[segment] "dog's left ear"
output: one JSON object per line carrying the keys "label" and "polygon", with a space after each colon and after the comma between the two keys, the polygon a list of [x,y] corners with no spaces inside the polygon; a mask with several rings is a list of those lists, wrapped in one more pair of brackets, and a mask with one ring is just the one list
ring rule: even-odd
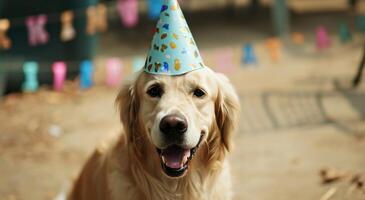
{"label": "dog's left ear", "polygon": [[217,123],[221,136],[223,145],[228,152],[231,148],[232,144],[231,143],[233,132],[234,132],[239,119],[240,110],[240,106],[239,99],[233,87],[229,81],[227,77],[222,74],[217,73],[218,85],[218,94],[217,99],[215,103],[215,114]]}
{"label": "dog's left ear", "polygon": [[124,131],[126,132],[128,140],[129,141],[133,142],[133,141],[136,136],[135,136],[139,130],[137,130],[139,121],[138,112],[139,114],[139,101],[136,89],[136,80],[130,80],[130,81],[125,84],[124,84],[117,97],[115,101],[116,104],[118,108],[120,116],[120,119],[123,125]]}

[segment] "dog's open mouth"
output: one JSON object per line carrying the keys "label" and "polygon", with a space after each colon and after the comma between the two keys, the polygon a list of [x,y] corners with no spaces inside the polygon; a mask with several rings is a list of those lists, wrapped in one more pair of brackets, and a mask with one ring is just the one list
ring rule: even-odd
{"label": "dog's open mouth", "polygon": [[165,149],[157,149],[158,154],[159,154],[163,171],[169,176],[172,177],[178,177],[183,176],[188,169],[189,164],[190,160],[194,157],[201,142],[203,136],[202,136],[197,146],[191,149],[186,149],[177,145],[171,145]]}

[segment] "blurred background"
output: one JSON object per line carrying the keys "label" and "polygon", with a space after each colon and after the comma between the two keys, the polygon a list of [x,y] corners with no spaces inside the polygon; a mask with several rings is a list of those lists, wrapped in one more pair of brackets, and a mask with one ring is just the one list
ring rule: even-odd
{"label": "blurred background", "polygon": [[[241,100],[242,114],[239,129],[235,136],[235,148],[230,156],[234,183],[235,199],[286,200],[330,200],[365,200],[364,176],[365,167],[365,83],[360,81],[365,63],[365,0],[179,0],[180,4],[206,64],[216,71],[226,74],[235,86]],[[120,83],[129,78],[143,66],[163,0],[64,0],[60,1],[40,0],[0,0],[0,199],[10,200],[27,199],[60,199],[72,185],[86,159],[103,140],[118,132],[120,125],[114,102]]]}

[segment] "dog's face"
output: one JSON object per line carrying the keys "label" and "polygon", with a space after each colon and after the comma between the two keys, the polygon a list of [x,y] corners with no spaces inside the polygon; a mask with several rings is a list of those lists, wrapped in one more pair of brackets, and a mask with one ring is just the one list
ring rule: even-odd
{"label": "dog's face", "polygon": [[[219,75],[207,68],[203,68],[180,76],[153,75],[142,72],[133,84],[126,88],[127,92],[122,91],[119,97],[121,104],[121,115],[124,126],[137,126],[134,130],[129,130],[130,134],[144,134],[148,140],[156,150],[163,172],[170,177],[181,177],[185,175],[188,169],[190,160],[192,160],[200,145],[211,138],[219,138],[220,144],[228,150],[230,137],[239,107],[237,97],[227,80],[223,75]],[[128,109],[122,108],[126,106],[134,107]],[[219,131],[212,131],[215,127]],[[130,95],[127,99],[125,95]]]}
{"label": "dog's face", "polygon": [[148,75],[143,87],[144,97],[141,103],[141,116],[145,125],[151,141],[154,144],[161,159],[162,166],[166,174],[174,177],[183,175],[186,171],[189,162],[193,157],[205,135],[209,133],[209,129],[214,120],[214,105],[217,94],[217,86],[213,78],[207,74],[208,70],[197,70],[182,76],[173,77],[171,76],[162,76]]}

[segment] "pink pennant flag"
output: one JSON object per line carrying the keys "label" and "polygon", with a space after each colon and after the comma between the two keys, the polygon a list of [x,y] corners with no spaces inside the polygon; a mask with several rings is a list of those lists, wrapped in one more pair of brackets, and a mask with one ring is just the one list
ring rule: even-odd
{"label": "pink pennant flag", "polygon": [[217,71],[224,73],[228,73],[233,71],[234,66],[233,59],[234,59],[233,52],[231,48],[223,48],[225,49],[217,50],[215,54],[215,59],[217,67]]}
{"label": "pink pennant flag", "polygon": [[42,45],[40,44],[45,44],[48,42],[49,38],[49,36],[46,30],[45,31],[45,26],[47,22],[47,15],[41,14],[42,15],[34,16],[30,16],[26,18],[26,23],[28,30],[28,37],[29,43],[31,46]]}
{"label": "pink pennant flag", "polygon": [[65,62],[59,61],[60,62],[55,62],[52,66],[53,73],[54,77],[53,86],[55,91],[61,91],[63,88],[64,83],[66,76],[67,68]]}
{"label": "pink pennant flag", "polygon": [[119,13],[121,20],[121,21],[126,27],[130,28],[136,26],[138,22],[138,1],[136,0],[118,0],[117,5],[117,9]]}
{"label": "pink pennant flag", "polygon": [[122,62],[117,58],[111,58],[107,60],[106,67],[106,84],[110,87],[114,87],[119,86],[120,82],[121,84],[122,76]]}
{"label": "pink pennant flag", "polygon": [[325,27],[323,26],[319,26],[318,28],[317,26],[316,32],[317,42],[316,40],[317,49],[320,49],[318,50],[329,48],[331,46],[331,42],[329,36]]}

